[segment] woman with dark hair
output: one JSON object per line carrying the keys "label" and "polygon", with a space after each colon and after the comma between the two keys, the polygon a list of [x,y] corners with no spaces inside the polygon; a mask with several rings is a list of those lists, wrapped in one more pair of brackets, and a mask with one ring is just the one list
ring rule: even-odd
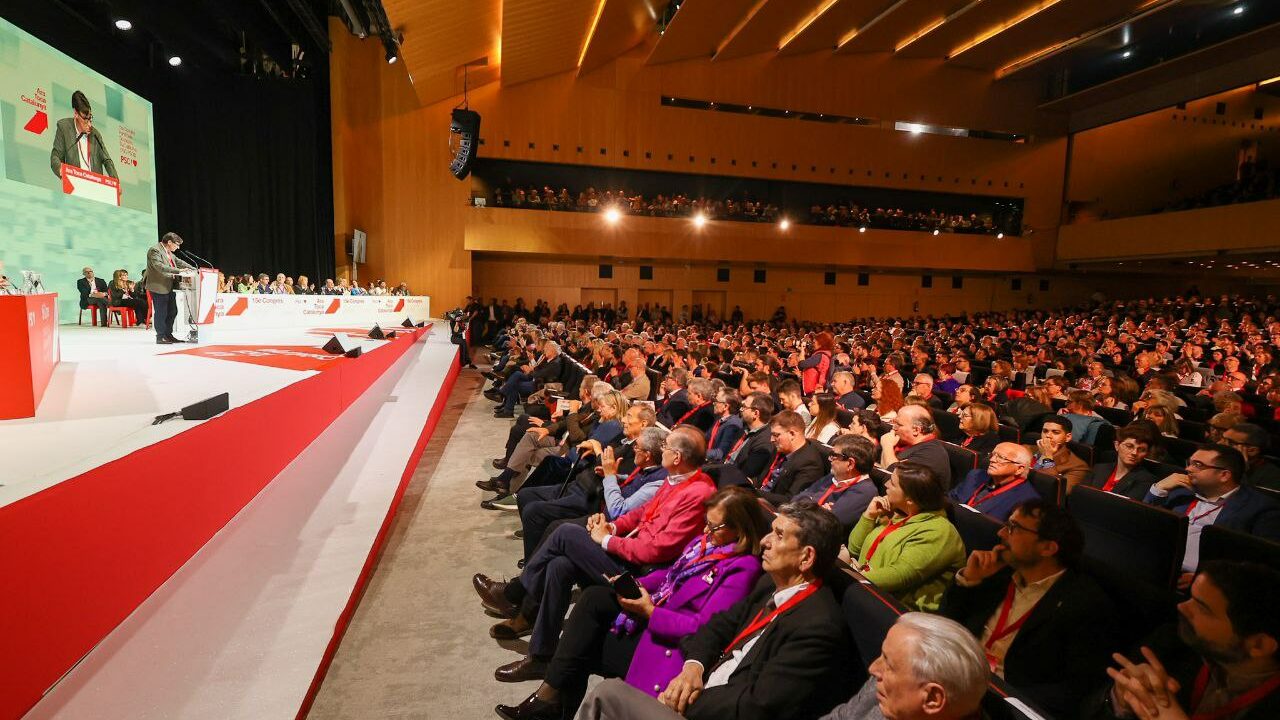
{"label": "woman with dark hair", "polygon": [[948,503],[944,487],[928,467],[912,461],[901,461],[896,466],[885,488],[885,495],[874,498],[850,534],[848,548],[857,568],[872,583],[893,595],[909,609],[937,613],[942,596],[955,574],[966,562],[965,548],[957,530],[947,518],[944,509]]}
{"label": "woman with dark hair", "polygon": [[568,619],[542,685],[517,706],[498,705],[495,709],[500,717],[523,720],[554,720],[573,715],[585,694],[588,676],[625,677],[627,683],[655,697],[681,671],[684,661],[679,642],[695,632],[713,616],[747,596],[761,573],[760,544],[771,524],[752,492],[738,486],[722,489],[706,501],[706,526],[703,534],[693,539],[670,568],[663,568],[638,579],[639,597],[633,600],[622,597],[605,585],[584,589]]}
{"label": "woman with dark hair", "polygon": [[823,392],[812,395],[808,402],[808,408],[813,419],[809,423],[805,434],[807,438],[816,440],[825,444],[830,443],[831,439],[836,435],[840,428],[836,421],[837,407],[834,394]]}
{"label": "woman with dark hair", "polygon": [[851,411],[851,420],[849,426],[841,431],[841,434],[850,434],[867,438],[879,448],[880,438],[889,428],[875,411],[863,408],[858,410]]}

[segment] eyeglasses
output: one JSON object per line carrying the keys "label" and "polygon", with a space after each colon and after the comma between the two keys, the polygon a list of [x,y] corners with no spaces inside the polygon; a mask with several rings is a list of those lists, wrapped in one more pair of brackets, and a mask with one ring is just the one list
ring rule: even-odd
{"label": "eyeglasses", "polygon": [[829,455],[830,460],[851,461],[852,459],[850,456],[839,453],[834,452]]}
{"label": "eyeglasses", "polygon": [[1145,444],[1141,444],[1129,441],[1118,443],[1118,448],[1131,452],[1137,452],[1147,450],[1149,450],[1149,445]]}
{"label": "eyeglasses", "polygon": [[80,116],[83,119],[90,122],[93,118],[93,113],[91,112],[87,113],[83,113],[76,110],[76,114]]}
{"label": "eyeglasses", "polygon": [[1005,464],[1012,464],[1021,466],[1024,464],[1011,459],[1007,458],[997,453],[993,453],[990,457],[990,461]]}
{"label": "eyeglasses", "polygon": [[1258,447],[1257,445],[1244,441],[1236,441],[1224,437],[1223,442],[1230,447],[1239,448]]}
{"label": "eyeglasses", "polygon": [[1188,470],[1197,471],[1208,469],[1223,470],[1228,469],[1223,466],[1211,465],[1204,463],[1198,460],[1189,460],[1186,466]]}
{"label": "eyeglasses", "polygon": [[706,530],[706,534],[712,534],[727,527],[727,523],[721,523],[717,525],[711,526],[708,521],[704,526]]}
{"label": "eyeglasses", "polygon": [[1039,531],[1026,527],[1011,519],[1008,519],[1004,525],[1004,529],[1011,534],[1017,531],[1021,531],[1030,533],[1039,537]]}

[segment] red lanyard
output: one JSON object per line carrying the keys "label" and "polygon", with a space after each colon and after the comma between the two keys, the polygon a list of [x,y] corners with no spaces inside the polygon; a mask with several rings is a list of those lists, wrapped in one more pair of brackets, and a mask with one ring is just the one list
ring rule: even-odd
{"label": "red lanyard", "polygon": [[1188,506],[1185,513],[1191,523],[1195,523],[1209,516],[1221,511],[1225,505],[1225,500],[1212,508],[1197,516],[1192,517],[1192,513],[1199,501],[1194,499]]}
{"label": "red lanyard", "polygon": [[713,446],[716,437],[725,418],[722,418],[717,420],[714,424],[709,437],[708,436],[707,443],[708,447]]}
{"label": "red lanyard", "polygon": [[745,433],[734,445],[726,457],[727,459],[733,456],[750,437],[750,433]]}
{"label": "red lanyard", "polygon": [[641,468],[637,466],[623,481],[619,483],[619,488],[626,487],[637,475],[641,470]]}
{"label": "red lanyard", "polygon": [[774,460],[766,472],[762,477],[761,482],[761,486],[762,486],[769,481],[770,477],[778,466],[784,462],[787,456],[786,454],[779,452],[776,455]]}
{"label": "red lanyard", "polygon": [[1021,478],[1013,482],[997,488],[979,500],[978,497],[983,490],[983,486],[979,486],[969,498],[967,504],[974,507],[988,501],[1025,483],[1028,478]]}
{"label": "red lanyard", "polygon": [[996,623],[991,635],[983,646],[989,651],[995,643],[1001,639],[1018,631],[1024,624],[1035,607],[1035,604],[1015,622],[1011,624],[1007,624],[1015,596],[1016,589],[1015,582],[1011,580]]}
{"label": "red lanyard", "polygon": [[725,648],[722,655],[729,655],[737,645],[765,627],[777,616],[793,607],[821,588],[822,584],[820,579],[812,582],[804,589],[798,592],[780,606],[765,615],[765,609],[761,608],[753,619]]}
{"label": "red lanyard", "polygon": [[1193,712],[1201,703],[1209,678],[1209,667],[1206,662],[1202,667],[1196,679],[1191,701],[1191,705],[1193,709],[1192,720],[1220,720],[1235,714],[1256,704],[1280,687],[1280,675],[1276,675],[1267,681],[1238,696],[1224,706],[1213,711],[1204,713]]}
{"label": "red lanyard", "polygon": [[1118,468],[1118,463],[1109,477],[1100,490],[1111,492],[1118,482],[1117,476]]}
{"label": "red lanyard", "polygon": [[909,515],[897,522],[889,524],[873,541],[868,549],[864,560],[861,567],[861,571],[865,573],[870,570],[870,562],[882,541],[889,535],[901,527],[911,519],[914,515]]}
{"label": "red lanyard", "polygon": [[675,425],[681,424],[690,417],[702,409],[711,404],[707,401],[695,406],[676,421]]}
{"label": "red lanyard", "polygon": [[833,493],[842,493],[849,488],[852,487],[868,477],[865,475],[854,479],[833,483],[825,492],[818,501],[817,505],[823,505]]}

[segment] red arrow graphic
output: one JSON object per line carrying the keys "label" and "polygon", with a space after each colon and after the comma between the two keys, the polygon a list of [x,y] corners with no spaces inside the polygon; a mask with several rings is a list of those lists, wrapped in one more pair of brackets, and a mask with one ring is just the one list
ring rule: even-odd
{"label": "red arrow graphic", "polygon": [[24,129],[38,135],[42,134],[48,127],[48,115],[43,111],[37,111],[24,127]]}

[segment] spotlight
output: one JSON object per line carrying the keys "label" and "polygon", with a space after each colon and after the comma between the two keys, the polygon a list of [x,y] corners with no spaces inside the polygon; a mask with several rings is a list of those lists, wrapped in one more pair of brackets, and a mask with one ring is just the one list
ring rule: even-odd
{"label": "spotlight", "polygon": [[998,238],[996,239],[1002,239],[1004,238],[1004,234],[1003,232],[999,232],[996,237]]}
{"label": "spotlight", "polygon": [[384,40],[385,56],[387,64],[393,64],[397,62],[398,58],[398,50],[394,42],[388,40]]}
{"label": "spotlight", "polygon": [[694,226],[700,228],[706,225],[707,220],[705,215],[700,212],[694,215],[693,220]]}
{"label": "spotlight", "polygon": [[609,207],[605,213],[605,220],[611,224],[616,224],[619,220],[621,216],[620,212],[615,207]]}
{"label": "spotlight", "polygon": [[1242,15],[1245,9],[1243,5],[1239,5],[1232,9],[1232,14],[1237,16]]}
{"label": "spotlight", "polygon": [[932,235],[936,236],[939,235],[939,231],[940,232],[937,228],[932,231]]}
{"label": "spotlight", "polygon": [[779,222],[779,228],[784,231],[786,231],[790,227],[790,223],[788,219],[784,218]]}
{"label": "spotlight", "polygon": [[133,26],[131,22],[127,19],[119,19],[114,22],[115,27],[120,30],[125,31],[131,30]]}
{"label": "spotlight", "polygon": [[179,67],[182,63],[182,57],[175,55],[168,57],[168,64],[172,67]]}
{"label": "spotlight", "polygon": [[865,226],[861,226],[859,229],[859,233],[865,233],[867,229],[867,227]]}
{"label": "spotlight", "polygon": [[1131,57],[1132,55],[1132,51],[1128,50],[1126,50],[1122,53],[1121,57],[1126,59]]}

